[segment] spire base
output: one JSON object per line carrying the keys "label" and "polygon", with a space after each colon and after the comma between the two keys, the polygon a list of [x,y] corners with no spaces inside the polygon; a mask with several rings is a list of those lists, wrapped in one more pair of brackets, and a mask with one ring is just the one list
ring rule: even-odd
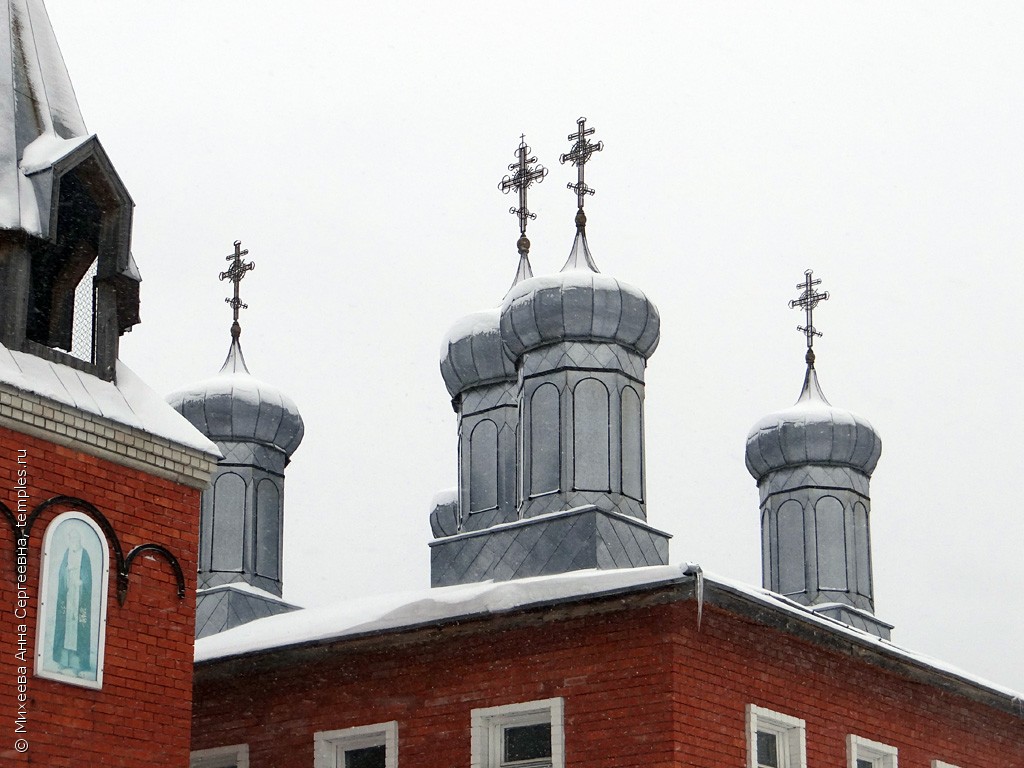
{"label": "spire base", "polygon": [[[575,270],[588,270],[595,273],[599,272],[588,245],[585,232],[585,216],[583,216],[583,226],[578,226],[573,245],[569,256],[561,271],[563,272]],[[582,213],[582,209],[577,215],[577,223]]]}

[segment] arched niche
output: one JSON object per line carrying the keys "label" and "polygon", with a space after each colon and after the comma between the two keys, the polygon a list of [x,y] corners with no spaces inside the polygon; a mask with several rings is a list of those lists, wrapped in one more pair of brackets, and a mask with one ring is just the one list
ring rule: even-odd
{"label": "arched niche", "polygon": [[825,496],[817,501],[814,509],[818,590],[837,590],[844,591],[848,589],[846,529],[844,507],[838,499],[832,496]]}
{"label": "arched niche", "polygon": [[560,461],[561,457],[560,434],[560,407],[558,387],[551,383],[544,383],[534,391],[530,400],[530,496],[558,491],[560,487]]}
{"label": "arched niche", "polygon": [[643,502],[643,435],[642,406],[639,394],[633,387],[628,386],[623,389],[621,396],[621,450],[622,494]]}
{"label": "arched niche", "polygon": [[255,517],[255,527],[256,533],[254,570],[257,575],[279,581],[281,574],[281,497],[277,482],[264,477],[257,485]]}
{"label": "arched niche", "polygon": [[873,593],[871,567],[870,538],[869,519],[866,506],[858,501],[854,506],[854,537],[857,591],[860,595],[872,599]]}
{"label": "arched niche", "polygon": [[796,594],[806,591],[806,555],[804,537],[804,516],[802,504],[794,500],[788,500],[781,505],[777,513],[778,539],[778,548],[779,592],[784,595]]}
{"label": "arched niche", "polygon": [[102,688],[109,567],[109,553],[103,532],[93,520],[82,512],[70,511],[57,516],[47,527],[43,540],[36,634],[35,672],[37,676],[94,689]]}
{"label": "arched niche", "polygon": [[484,419],[474,426],[470,435],[469,454],[469,509],[470,513],[493,509],[498,506],[498,431],[496,423],[489,419]]}
{"label": "arched niche", "polygon": [[246,504],[246,483],[240,475],[229,472],[217,477],[213,489],[213,514],[209,561],[211,571],[232,572],[241,572],[243,568],[244,535]]}
{"label": "arched niche", "polygon": [[585,378],[573,387],[573,428],[574,488],[578,490],[610,491],[610,444],[609,391],[599,379]]}

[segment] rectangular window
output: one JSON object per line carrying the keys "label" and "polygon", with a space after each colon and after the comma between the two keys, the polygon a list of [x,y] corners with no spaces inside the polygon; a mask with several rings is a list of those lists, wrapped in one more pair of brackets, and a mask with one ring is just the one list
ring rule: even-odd
{"label": "rectangular window", "polygon": [[193,751],[190,756],[189,768],[249,768],[248,745],[241,744]]}
{"label": "rectangular window", "polygon": [[564,768],[563,699],[557,698],[495,707],[472,710],[472,745],[471,768]]}
{"label": "rectangular window", "polygon": [[931,768],[958,768],[960,767],[938,760],[932,760],[931,764]]}
{"label": "rectangular window", "polygon": [[851,734],[847,738],[848,768],[898,768],[897,749],[888,745],[873,741]]}
{"label": "rectangular window", "polygon": [[805,721],[797,718],[750,704],[746,710],[747,722],[748,768],[807,768],[806,753]]}
{"label": "rectangular window", "polygon": [[314,768],[397,768],[397,721],[356,727],[331,731],[319,732],[314,735]]}

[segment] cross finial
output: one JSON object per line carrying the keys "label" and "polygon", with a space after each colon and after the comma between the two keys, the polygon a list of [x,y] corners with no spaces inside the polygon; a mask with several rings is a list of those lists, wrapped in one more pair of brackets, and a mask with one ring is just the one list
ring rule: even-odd
{"label": "cross finial", "polygon": [[514,173],[504,176],[499,185],[499,189],[506,194],[514,189],[518,191],[518,207],[510,207],[509,212],[518,217],[520,228],[520,236],[517,245],[522,258],[528,253],[530,244],[525,234],[528,221],[536,219],[536,214],[529,211],[527,204],[527,190],[535,182],[539,183],[544,179],[548,172],[544,166],[537,164],[537,158],[529,155],[532,150],[525,142],[525,134],[522,134],[519,146],[515,152],[517,162],[510,164],[507,168]]}
{"label": "cross finial", "polygon": [[603,150],[603,142],[599,141],[594,145],[587,137],[595,132],[594,128],[585,128],[586,118],[581,116],[577,121],[578,129],[574,134],[567,135],[568,140],[575,142],[569,153],[560,155],[559,160],[562,165],[571,160],[572,165],[576,166],[578,171],[578,179],[576,184],[567,184],[568,189],[576,192],[577,196],[578,209],[576,219],[577,230],[583,233],[586,222],[586,217],[583,211],[585,196],[594,194],[595,190],[586,185],[584,179],[584,172],[585,166],[594,152]]}
{"label": "cross finial", "polygon": [[821,284],[821,279],[813,279],[813,270],[809,269],[805,271],[805,280],[795,287],[803,291],[798,298],[789,302],[789,308],[802,308],[805,312],[806,322],[805,326],[798,326],[797,330],[803,333],[806,337],[807,349],[805,360],[809,367],[813,367],[815,358],[813,350],[813,343],[814,337],[823,335],[813,326],[813,311],[819,302],[829,299],[829,292],[819,293],[814,287]]}
{"label": "cross finial", "polygon": [[241,258],[248,254],[248,250],[241,250],[241,240],[235,240],[234,245],[234,253],[225,258],[232,263],[224,272],[219,273],[219,280],[228,280],[233,283],[233,297],[224,299],[233,309],[233,322],[231,328],[232,339],[237,341],[240,335],[239,310],[248,308],[247,304],[243,303],[239,297],[239,284],[247,272],[255,268],[254,262],[246,262]]}

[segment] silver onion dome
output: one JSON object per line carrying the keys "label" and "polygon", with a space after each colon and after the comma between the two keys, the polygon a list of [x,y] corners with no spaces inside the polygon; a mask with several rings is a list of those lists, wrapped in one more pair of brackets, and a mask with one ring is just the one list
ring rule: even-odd
{"label": "silver onion dome", "polygon": [[277,448],[290,457],[300,444],[304,434],[303,420],[294,401],[278,388],[252,377],[246,366],[238,338],[232,341],[227,358],[218,375],[169,395],[167,401],[203,434],[216,442],[234,441],[259,443]]}
{"label": "silver onion dome", "polygon": [[634,350],[646,359],[653,355],[660,338],[660,316],[654,303],[639,289],[596,270],[583,233],[578,233],[569,260],[558,275],[534,277],[515,284],[504,300],[501,311],[501,338],[510,355],[517,358],[526,351],[565,340],[614,343]]}
{"label": "silver onion dome", "polygon": [[834,407],[827,401],[821,391],[815,369],[809,365],[799,399],[792,407],[766,416],[756,423],[748,435],[746,446],[746,466],[753,477],[759,481],[769,473],[783,468],[809,464],[817,464],[847,466],[870,476],[879,460],[881,449],[881,439],[868,421],[846,410]]}
{"label": "silver onion dome", "polygon": [[470,388],[516,378],[515,366],[503,349],[499,328],[500,312],[498,307],[469,314],[461,319],[449,330],[442,344],[440,365],[442,376],[449,393],[453,397]]}

